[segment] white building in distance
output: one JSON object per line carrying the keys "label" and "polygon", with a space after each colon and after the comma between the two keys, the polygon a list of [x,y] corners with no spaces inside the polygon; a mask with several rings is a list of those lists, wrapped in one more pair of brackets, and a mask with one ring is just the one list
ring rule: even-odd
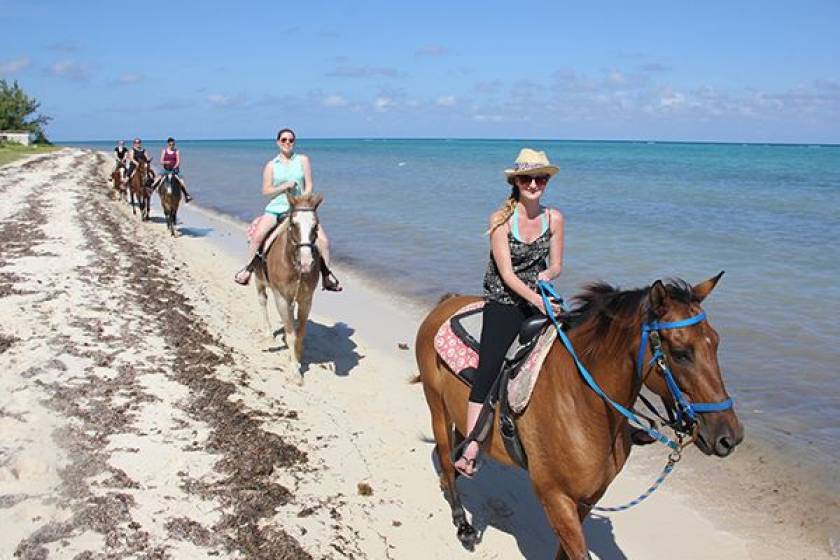
{"label": "white building in distance", "polygon": [[27,146],[33,143],[36,137],[35,133],[23,131],[0,131],[0,141],[15,142]]}

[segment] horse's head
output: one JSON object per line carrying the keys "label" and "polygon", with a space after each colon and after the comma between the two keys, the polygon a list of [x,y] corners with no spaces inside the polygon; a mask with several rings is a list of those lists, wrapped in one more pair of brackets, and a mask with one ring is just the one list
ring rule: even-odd
{"label": "horse's head", "polygon": [[289,246],[292,252],[292,259],[296,267],[303,273],[311,272],[317,260],[316,254],[317,248],[315,244],[318,234],[319,221],[316,210],[323,200],[323,195],[319,193],[297,196],[287,193],[287,198],[290,205],[288,234]]}
{"label": "horse's head", "polygon": [[[701,304],[715,286],[724,272],[693,287],[681,282],[665,284],[657,280],[648,291],[648,325],[652,351],[656,359],[657,347],[661,348],[660,366],[653,368],[645,380],[646,386],[663,398],[668,405],[678,410],[682,408],[690,423],[696,422],[696,445],[707,455],[727,456],[743,440],[743,428],[732,407],[721,374],[717,355],[719,336],[705,316]],[[669,383],[668,370],[672,373],[673,384]]]}

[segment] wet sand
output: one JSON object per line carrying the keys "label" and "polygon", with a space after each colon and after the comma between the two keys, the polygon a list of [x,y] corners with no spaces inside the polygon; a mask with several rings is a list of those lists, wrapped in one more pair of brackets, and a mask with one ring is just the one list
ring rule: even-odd
{"label": "wet sand", "polygon": [[[263,337],[254,287],[242,288],[231,282],[245,244],[241,225],[186,206],[180,217],[180,238],[171,239],[154,204],[151,223],[140,223],[125,204],[112,200],[105,178],[109,159],[92,151],[67,149],[0,168],[0,464],[0,558],[551,558],[557,544],[523,472],[488,463],[475,480],[458,483],[482,540],[474,554],[459,546],[447,507],[437,487],[427,411],[420,388],[406,383],[415,371],[412,338],[423,311],[373,288],[341,269],[344,294],[318,292],[305,345],[303,386],[287,364],[288,350],[281,341]],[[827,540],[813,528],[832,519],[807,503],[784,505],[799,489],[767,486],[778,473],[748,450],[725,461],[703,457],[694,449],[664,488],[633,512],[589,519],[585,527],[592,552],[599,558],[832,558]],[[639,449],[603,501],[608,506],[634,497],[651,483],[666,455],[660,448]]]}

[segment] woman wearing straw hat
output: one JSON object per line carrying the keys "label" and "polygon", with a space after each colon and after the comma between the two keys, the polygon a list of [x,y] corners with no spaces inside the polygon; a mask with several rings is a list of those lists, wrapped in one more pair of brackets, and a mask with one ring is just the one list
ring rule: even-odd
{"label": "woman wearing straw hat", "polygon": [[[489,234],[491,245],[491,254],[484,280],[484,295],[486,302],[484,309],[479,362],[469,397],[467,412],[467,435],[471,434],[487,395],[501,369],[505,353],[524,320],[532,315],[546,312],[535,286],[538,280],[552,281],[562,271],[564,217],[557,209],[542,207],[541,199],[551,177],[559,171],[558,167],[551,164],[544,152],[525,148],[520,151],[513,168],[504,170],[512,189],[509,197],[490,218]],[[475,472],[479,446],[478,441],[471,441],[453,466],[462,474],[470,478]]]}

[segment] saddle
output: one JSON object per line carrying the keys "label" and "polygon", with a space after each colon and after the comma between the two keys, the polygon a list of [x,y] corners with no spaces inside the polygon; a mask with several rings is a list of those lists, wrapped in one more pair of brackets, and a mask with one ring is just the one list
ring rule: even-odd
{"label": "saddle", "polygon": [[[486,438],[497,404],[499,408],[500,432],[508,453],[517,464],[527,469],[527,458],[518,436],[514,418],[525,409],[530,398],[542,364],[556,337],[556,329],[546,327],[551,324],[546,316],[536,316],[525,320],[521,326],[518,334],[507,350],[500,372],[485,402],[474,434],[470,434],[463,444],[456,450],[456,454],[472,437],[479,442]],[[459,380],[468,386],[472,385],[478,362],[479,343],[482,326],[484,301],[466,305],[441,326],[435,338],[435,347],[440,357]]]}

